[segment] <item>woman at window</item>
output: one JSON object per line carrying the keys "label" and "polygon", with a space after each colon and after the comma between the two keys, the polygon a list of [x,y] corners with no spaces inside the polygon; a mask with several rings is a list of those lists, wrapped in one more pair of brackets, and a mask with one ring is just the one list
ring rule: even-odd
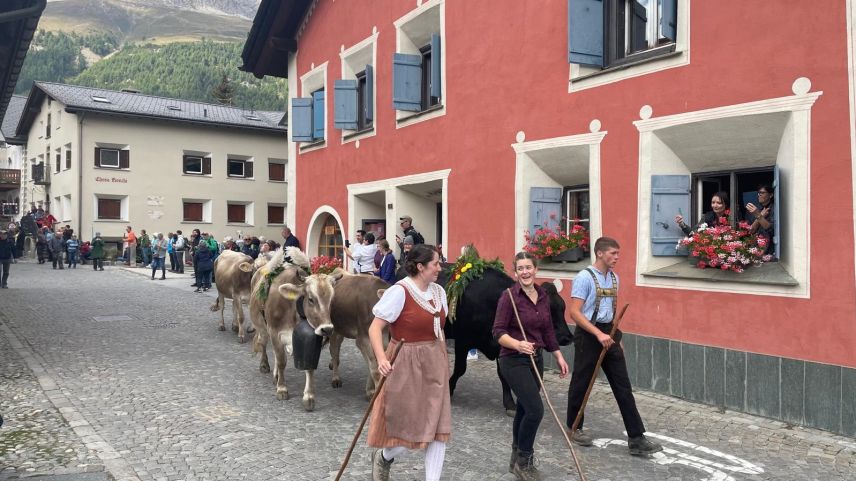
{"label": "woman at window", "polygon": [[[730,212],[728,208],[729,202],[729,197],[727,193],[723,191],[719,191],[712,196],[711,203],[711,210],[704,213],[699,223],[694,227],[697,228],[700,224],[705,224],[710,227],[718,225],[727,225],[731,223]],[[675,221],[686,235],[690,235],[694,229],[692,229],[685,223],[682,215],[679,214],[675,216]]]}

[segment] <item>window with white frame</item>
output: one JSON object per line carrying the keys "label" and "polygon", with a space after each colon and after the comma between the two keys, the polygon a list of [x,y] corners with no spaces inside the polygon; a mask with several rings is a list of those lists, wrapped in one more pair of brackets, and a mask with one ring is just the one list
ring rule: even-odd
{"label": "window with white frame", "polygon": [[210,153],[190,151],[184,151],[182,158],[182,173],[188,175],[211,175],[211,158]]}
{"label": "window with white frame", "polygon": [[375,32],[372,36],[345,50],[340,53],[342,73],[342,78],[334,82],[334,127],[343,130],[343,140],[353,140],[356,134],[364,133],[373,130],[374,116],[376,110],[374,66],[376,62],[376,45],[377,33]]}
{"label": "window with white frame", "polygon": [[[804,92],[791,96],[663,117],[639,120],[635,123],[640,132],[639,221],[637,267],[637,283],[644,285],[804,297],[808,295],[809,236],[804,226],[808,224],[808,204],[795,200],[808,198],[810,163],[808,139],[811,106],[821,93],[808,93]],[[745,269],[742,273],[726,272],[719,269],[697,269],[685,260],[674,259],[688,254],[676,247],[685,234],[677,223],[679,214],[690,230],[701,221],[714,218],[711,213],[713,196],[729,209],[727,220],[732,223],[744,220],[753,227],[753,233],[767,237],[772,262]],[[757,213],[767,211],[764,224],[758,221]]]}
{"label": "window with white frame", "polygon": [[95,148],[95,166],[98,168],[121,169],[128,169],[130,166],[130,153],[128,147],[119,146],[112,144],[98,144]]}
{"label": "window with white frame", "polygon": [[241,201],[227,201],[227,223],[230,224],[253,225],[253,207],[254,203]]}
{"label": "window with white frame", "polygon": [[94,194],[94,219],[97,221],[128,221],[129,217],[129,199],[127,195],[101,194]]}
{"label": "window with white frame", "polygon": [[445,95],[445,62],[443,54],[444,32],[444,1],[434,0],[426,2],[394,22],[397,36],[397,47],[393,57],[393,103],[397,113],[397,120],[401,122],[427,111],[443,111]]}
{"label": "window with white frame", "polygon": [[231,178],[244,178],[251,179],[254,175],[253,162],[252,158],[236,156],[229,156],[227,160],[227,176]]}
{"label": "window with white frame", "polygon": [[326,139],[326,89],[327,61],[325,63],[313,69],[302,76],[300,82],[303,97],[292,98],[292,104],[291,115],[289,119],[289,126],[293,141],[308,144],[301,147],[302,151],[311,146],[322,146]]}
{"label": "window with white frame", "polygon": [[182,198],[182,207],[183,213],[182,222],[187,223],[212,223],[212,201],[209,199],[187,198]]}
{"label": "window with white frame", "polygon": [[72,219],[72,199],[70,194],[62,196],[61,200],[62,202],[62,221],[66,222],[70,222]]}

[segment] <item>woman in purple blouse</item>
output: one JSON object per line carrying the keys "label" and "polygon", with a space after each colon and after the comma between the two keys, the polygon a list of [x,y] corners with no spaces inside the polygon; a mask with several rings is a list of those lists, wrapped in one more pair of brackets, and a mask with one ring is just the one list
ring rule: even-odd
{"label": "woman in purple blouse", "polygon": [[[564,378],[568,373],[568,366],[561,353],[552,323],[549,298],[544,289],[534,283],[538,273],[536,260],[530,253],[520,252],[515,256],[514,269],[517,283],[501,296],[497,308],[492,334],[501,346],[499,368],[503,377],[509,384],[517,399],[516,413],[513,424],[512,452],[509,470],[516,475],[518,480],[529,481],[541,479],[535,466],[534,453],[534,441],[544,413],[539,384],[529,359],[533,354],[540,375],[543,375],[542,349],[553,354]],[[525,342],[512,305],[512,298],[527,338]]]}

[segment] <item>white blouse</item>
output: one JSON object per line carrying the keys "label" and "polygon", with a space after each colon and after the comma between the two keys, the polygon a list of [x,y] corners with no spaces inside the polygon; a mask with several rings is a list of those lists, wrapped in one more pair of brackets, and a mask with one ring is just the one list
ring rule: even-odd
{"label": "white blouse", "polygon": [[[390,323],[394,323],[400,315],[405,303],[405,296],[407,295],[403,286],[396,284],[387,289],[373,309],[374,316]],[[420,290],[410,278],[405,278],[403,282],[408,282],[415,292],[419,293],[423,299],[427,301],[432,299],[431,287],[424,291]],[[442,286],[438,286],[441,293],[441,299],[444,312],[448,313],[448,307],[446,293]]]}

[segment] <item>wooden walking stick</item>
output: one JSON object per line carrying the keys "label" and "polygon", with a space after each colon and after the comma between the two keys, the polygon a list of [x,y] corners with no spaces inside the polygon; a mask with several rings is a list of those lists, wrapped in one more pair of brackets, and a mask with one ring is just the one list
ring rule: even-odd
{"label": "wooden walking stick", "polygon": [[[601,365],[608,349],[603,347],[595,366],[594,371],[590,380],[583,400],[571,429],[572,434],[575,432],[581,420],[588,400]],[[614,322],[609,335],[613,338],[622,319],[629,305],[630,304],[625,304]]]}
{"label": "wooden walking stick", "polygon": [[[387,376],[383,376],[380,380],[372,397],[369,403],[366,411],[360,423],[357,431],[352,441],[336,477],[334,481],[339,481],[345,470],[357,442],[360,436],[366,422],[371,412],[373,406],[385,383]],[[406,340],[401,339],[395,347],[391,357],[389,360],[391,366],[393,365],[401,348]]]}
{"label": "wooden walking stick", "polygon": [[[587,480],[583,472],[578,458],[573,445],[550,400],[542,378],[540,374],[533,354],[530,354],[529,356],[532,367],[542,392],[553,417],[561,431],[572,456],[573,461],[581,481]],[[524,329],[510,288],[507,289],[519,328],[520,328],[524,341],[528,342],[526,334]]]}

